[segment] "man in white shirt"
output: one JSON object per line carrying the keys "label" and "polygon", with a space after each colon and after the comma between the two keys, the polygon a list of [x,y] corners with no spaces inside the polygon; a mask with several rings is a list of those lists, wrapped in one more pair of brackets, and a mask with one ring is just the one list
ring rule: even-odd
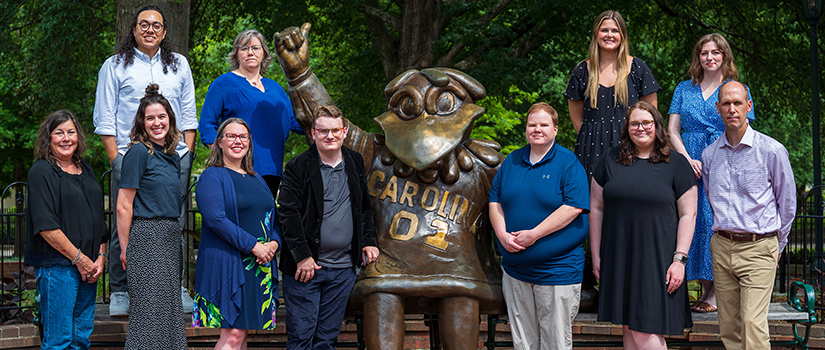
{"label": "man in white shirt", "polygon": [[[139,10],[132,23],[132,36],[128,36],[117,48],[116,53],[105,61],[99,72],[94,112],[95,133],[99,134],[112,167],[111,192],[115,203],[120,181],[121,162],[130,142],[130,134],[140,100],[145,94],[146,87],[151,83],[159,84],[159,92],[168,99],[177,118],[177,128],[184,134],[177,147],[177,151],[181,158],[181,192],[185,198],[188,189],[198,121],[196,116],[195,91],[193,80],[188,62],[184,56],[171,51],[169,42],[165,39],[167,31],[165,19],[159,7],[149,5]],[[110,316],[127,316],[129,307],[128,288],[125,272],[119,264],[110,264]],[[120,246],[116,230],[111,231],[110,256],[120,256]],[[185,311],[192,312],[192,301],[186,290],[182,290],[182,299]],[[180,223],[183,228],[185,205],[181,205]]]}

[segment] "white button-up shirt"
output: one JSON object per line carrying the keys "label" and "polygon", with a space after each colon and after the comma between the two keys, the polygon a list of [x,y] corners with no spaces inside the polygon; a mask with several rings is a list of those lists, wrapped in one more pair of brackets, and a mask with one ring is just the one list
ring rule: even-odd
{"label": "white button-up shirt", "polygon": [[[160,93],[169,101],[176,118],[177,129],[181,131],[198,129],[195,100],[195,88],[189,64],[185,57],[177,53],[172,53],[179,60],[177,72],[167,66],[167,74],[163,73],[160,49],[152,58],[135,48],[134,63],[125,68],[122,60],[117,64],[117,55],[109,57],[102,66],[99,72],[93,116],[96,134],[115,136],[119,153],[125,154],[131,141],[129,137],[140,102],[145,95],[145,88],[152,83],[158,84]],[[178,155],[183,156],[188,150],[182,136],[177,147]]]}

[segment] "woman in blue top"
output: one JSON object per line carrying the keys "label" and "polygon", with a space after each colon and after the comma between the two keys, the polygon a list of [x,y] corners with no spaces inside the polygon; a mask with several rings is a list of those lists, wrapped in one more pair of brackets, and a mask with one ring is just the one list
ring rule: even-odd
{"label": "woman in blue top", "polygon": [[218,130],[218,136],[207,161],[207,168],[201,176],[195,193],[203,224],[196,271],[195,300],[193,316],[193,327],[221,328],[220,337],[215,349],[245,349],[248,329],[263,329],[270,330],[275,328],[275,311],[278,305],[278,284],[276,266],[270,262],[280,247],[279,225],[276,220],[274,198],[266,183],[253,169],[253,163],[250,127],[240,118],[231,118],[224,121]]}
{"label": "woman in blue top", "polygon": [[230,118],[239,118],[245,121],[258,136],[252,140],[251,148],[255,170],[267,183],[272,193],[277,193],[283,169],[284,144],[291,130],[301,135],[304,133],[294,117],[292,107],[283,88],[276,82],[263,76],[272,60],[272,56],[263,36],[257,30],[248,30],[241,33],[235,38],[232,51],[227,58],[231,66],[232,71],[219,76],[210,86],[201,111],[199,130],[203,144],[208,147],[215,142],[218,126],[224,121]]}
{"label": "woman in blue top", "polygon": [[183,322],[183,310],[180,294],[181,288],[182,250],[180,246],[181,227],[178,220],[181,202],[180,171],[180,157],[175,150],[182,133],[169,125],[176,125],[175,115],[167,99],[158,93],[158,84],[151,84],[146,90],[146,95],[141,99],[130,136],[131,144],[123,159],[121,179],[117,202],[117,231],[121,246],[120,260],[127,275],[130,299],[129,326],[124,349],[187,349],[187,344]]}
{"label": "woman in blue top", "polygon": [[[723,134],[725,127],[716,107],[718,100],[718,89],[726,81],[739,78],[731,47],[722,35],[714,33],[703,36],[695,45],[689,72],[691,79],[681,82],[675,89],[669,112],[670,116],[668,128],[673,149],[688,159],[697,179],[700,178],[702,166],[700,159],[703,150]],[[698,209],[694,238],[689,253],[690,258],[686,266],[686,280],[700,279],[702,286],[703,294],[691,308],[695,312],[716,312],[716,301],[714,288],[709,244],[712,233],[713,215],[704,191],[702,181],[698,181]],[[752,122],[755,116],[751,110],[746,117]]]}

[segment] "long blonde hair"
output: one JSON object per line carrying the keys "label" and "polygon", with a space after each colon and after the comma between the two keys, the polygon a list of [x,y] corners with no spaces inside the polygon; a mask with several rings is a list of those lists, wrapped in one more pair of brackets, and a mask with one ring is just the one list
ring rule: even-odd
{"label": "long blonde hair", "polygon": [[591,108],[596,108],[597,104],[600,73],[599,68],[599,54],[598,35],[600,27],[604,21],[609,19],[615,21],[620,31],[621,39],[617,60],[617,78],[614,85],[615,94],[614,97],[614,105],[628,106],[628,98],[627,79],[630,71],[629,56],[629,40],[627,36],[627,28],[624,20],[620,13],[614,10],[609,10],[601,13],[597,18],[594,24],[591,35],[591,39],[589,47],[588,68],[589,75],[585,98],[589,100]]}

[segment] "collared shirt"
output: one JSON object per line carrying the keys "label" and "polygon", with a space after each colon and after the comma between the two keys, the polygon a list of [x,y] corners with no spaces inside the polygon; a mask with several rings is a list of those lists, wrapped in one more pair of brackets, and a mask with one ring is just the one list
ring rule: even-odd
{"label": "collared shirt", "polygon": [[[119,153],[125,154],[131,141],[129,137],[140,102],[145,95],[145,89],[151,83],[158,84],[160,93],[168,100],[175,114],[177,127],[181,131],[198,129],[198,122],[196,114],[194,83],[188,61],[185,57],[177,53],[172,54],[179,60],[177,74],[170,67],[164,75],[160,49],[152,58],[135,48],[134,63],[124,68],[123,61],[117,62],[117,55],[109,57],[102,66],[99,72],[93,117],[96,134],[115,136]],[[182,136],[176,150],[182,157],[188,150]]]}
{"label": "collared shirt", "polygon": [[318,264],[325,267],[338,268],[345,268],[354,266],[351,256],[353,233],[353,221],[349,188],[347,175],[345,171],[345,163],[342,158],[341,162],[333,167],[320,162],[320,166],[324,189],[324,212],[321,227],[321,237]]}
{"label": "collared shirt", "polygon": [[702,164],[703,180],[707,196],[714,213],[714,222],[712,227],[714,231],[723,230],[736,233],[752,233],[761,234],[779,231],[779,252],[785,247],[796,209],[796,188],[787,150],[780,143],[768,136],[754,130],[749,125],[738,146],[732,146],[724,135],[705,149],[702,155]]}
{"label": "collared shirt", "polygon": [[507,274],[520,281],[542,285],[561,285],[581,283],[585,257],[582,245],[587,237],[589,228],[587,214],[590,208],[589,191],[585,170],[574,153],[559,145],[555,142],[541,160],[534,163],[530,162],[530,144],[511,152],[501,165],[489,191],[489,202],[495,202],[501,205],[504,215],[506,230],[510,232],[533,229],[554,212],[564,205],[582,209],[582,214],[573,219],[568,225],[539,239],[526,249],[516,253],[509,253],[496,241],[502,256],[501,265]]}

